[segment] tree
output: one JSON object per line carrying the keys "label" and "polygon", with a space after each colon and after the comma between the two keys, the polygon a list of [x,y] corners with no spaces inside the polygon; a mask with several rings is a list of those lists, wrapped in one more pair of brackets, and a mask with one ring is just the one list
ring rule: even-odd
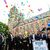
{"label": "tree", "polygon": [[5,24],[1,22],[0,23],[0,33],[5,35],[6,36],[8,34],[9,30],[8,26]]}

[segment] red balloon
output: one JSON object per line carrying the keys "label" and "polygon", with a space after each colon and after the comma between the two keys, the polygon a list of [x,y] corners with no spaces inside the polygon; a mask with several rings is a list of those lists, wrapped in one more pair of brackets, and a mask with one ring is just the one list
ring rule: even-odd
{"label": "red balloon", "polygon": [[5,6],[8,8],[8,5]]}
{"label": "red balloon", "polygon": [[6,0],[4,0],[5,3],[7,8],[8,8],[8,6]]}
{"label": "red balloon", "polygon": [[20,13],[20,16],[22,16],[22,13]]}

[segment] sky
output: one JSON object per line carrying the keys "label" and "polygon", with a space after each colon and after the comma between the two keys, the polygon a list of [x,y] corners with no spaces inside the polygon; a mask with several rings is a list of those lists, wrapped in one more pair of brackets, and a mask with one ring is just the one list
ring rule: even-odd
{"label": "sky", "polygon": [[31,18],[35,16],[43,13],[49,11],[50,5],[50,0],[0,0],[0,21],[6,24],[8,24],[8,20],[9,16],[8,15],[10,11],[11,8],[15,5],[19,12],[22,13],[25,19],[23,20]]}

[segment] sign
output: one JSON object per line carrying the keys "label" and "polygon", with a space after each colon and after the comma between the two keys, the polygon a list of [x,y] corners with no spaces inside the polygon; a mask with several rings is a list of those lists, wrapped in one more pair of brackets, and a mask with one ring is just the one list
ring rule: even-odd
{"label": "sign", "polygon": [[45,40],[41,41],[34,41],[33,44],[33,50],[48,50],[47,44]]}

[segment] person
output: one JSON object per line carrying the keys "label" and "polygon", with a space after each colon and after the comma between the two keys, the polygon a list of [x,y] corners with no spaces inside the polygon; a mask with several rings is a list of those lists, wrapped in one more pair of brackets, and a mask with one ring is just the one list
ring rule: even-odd
{"label": "person", "polygon": [[24,41],[23,34],[22,34],[18,37],[20,37],[20,50],[23,50],[24,49],[23,44],[23,39]]}
{"label": "person", "polygon": [[47,28],[48,33],[48,37],[47,37],[46,41],[48,45],[48,49],[50,50],[50,28]]}
{"label": "person", "polygon": [[48,37],[46,41],[47,41],[48,45],[48,49],[50,50],[50,33],[48,33]]}
{"label": "person", "polygon": [[27,50],[31,50],[29,48],[30,43],[29,45],[29,35],[26,39],[27,43]]}
{"label": "person", "polygon": [[5,33],[1,34],[2,38],[2,50],[4,50],[4,48],[5,44],[4,46],[5,38],[4,34]]}
{"label": "person", "polygon": [[23,37],[23,50],[28,50],[26,49],[27,47],[27,42],[26,37]]}
{"label": "person", "polygon": [[6,37],[6,43],[5,50],[9,49],[8,48],[9,43],[8,38],[8,34]]}
{"label": "person", "polygon": [[33,34],[31,32],[29,35],[29,50],[33,50],[32,42],[33,36]]}
{"label": "person", "polygon": [[39,29],[36,35],[35,33],[35,40],[41,40],[42,38],[42,33]]}
{"label": "person", "polygon": [[19,50],[20,50],[19,46],[20,48],[20,41],[18,40],[20,40],[19,36],[15,36],[14,39],[14,49]]}
{"label": "person", "polygon": [[[12,37],[12,33],[9,33],[6,40],[6,43],[8,46],[8,50],[12,50],[13,49],[12,45],[13,46],[12,42],[13,42],[11,35]],[[5,47],[7,48],[7,46]],[[7,49],[6,49],[6,50],[7,50]]]}
{"label": "person", "polygon": [[0,33],[0,50],[2,50],[2,37]]}
{"label": "person", "polygon": [[47,38],[47,28],[45,27],[41,30],[42,32],[42,40],[46,40]]}
{"label": "person", "polygon": [[42,33],[42,40],[46,40],[47,38],[47,33],[43,32]]}
{"label": "person", "polygon": [[21,33],[18,34],[18,35],[14,37],[14,45],[16,50],[22,50],[23,47],[22,46],[23,38]]}
{"label": "person", "polygon": [[23,49],[25,50],[29,50],[29,37],[27,36],[28,37],[23,37]]}

